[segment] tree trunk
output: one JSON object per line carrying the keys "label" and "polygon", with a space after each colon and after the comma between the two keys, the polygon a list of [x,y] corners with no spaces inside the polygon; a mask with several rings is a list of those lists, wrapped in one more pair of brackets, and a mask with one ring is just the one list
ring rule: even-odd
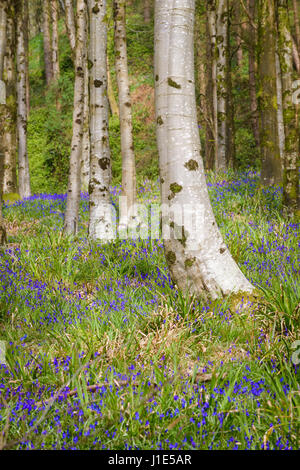
{"label": "tree trunk", "polygon": [[30,184],[29,166],[27,148],[27,117],[28,113],[27,108],[26,83],[26,79],[28,59],[27,58],[28,52],[26,49],[26,42],[24,32],[27,26],[24,20],[26,17],[24,9],[24,4],[25,0],[19,0],[16,14],[17,28],[17,118],[18,140],[18,166],[19,188],[19,192],[21,199],[30,197],[31,193]]}
{"label": "tree trunk", "polygon": [[5,102],[6,98],[5,93],[5,85],[3,81],[4,57],[6,45],[6,19],[5,2],[2,0],[0,0],[0,85],[3,91],[0,101],[0,246],[6,243],[6,230],[2,214],[2,187],[3,169],[4,151],[2,143],[3,125],[3,113],[5,106]]}
{"label": "tree trunk", "polygon": [[107,38],[106,9],[106,0],[99,1],[93,0],[89,0],[90,36],[89,65],[90,63],[90,137],[91,141],[90,174],[89,193],[90,197],[89,212],[89,234],[92,239],[101,239],[107,241],[115,236],[114,230],[113,211],[113,207],[111,203],[110,190],[111,165],[108,128],[107,74],[106,65]]}
{"label": "tree trunk", "polygon": [[120,128],[121,138],[122,170],[122,198],[120,206],[120,226],[126,228],[137,217],[136,210],[136,178],[135,159],[133,141],[132,114],[131,109],[131,99],[129,87],[129,82],[127,60],[126,29],[126,15],[125,4],[123,0],[114,0],[113,4],[114,14],[114,27],[115,57],[116,74],[117,78],[119,101]]}
{"label": "tree trunk", "polygon": [[283,161],[284,165],[283,180],[283,201],[284,211],[287,216],[292,217],[299,215],[299,172],[299,133],[296,120],[296,107],[292,100],[293,67],[292,56],[292,42],[290,25],[289,20],[288,4],[287,0],[278,0],[277,6],[278,10],[277,19],[278,17],[278,46],[280,63],[282,75],[283,116],[285,137],[284,156]]}
{"label": "tree trunk", "polygon": [[249,49],[248,53],[249,69],[249,81],[250,103],[251,117],[253,133],[256,145],[259,149],[260,145],[259,124],[259,118],[257,97],[256,82],[256,63],[255,59],[256,53],[255,54],[256,42],[256,31],[254,27],[255,15],[255,0],[248,0],[248,9],[250,17],[249,26]]}
{"label": "tree trunk", "polygon": [[[198,296],[209,295],[214,298],[221,294],[225,295],[235,292],[251,292],[253,288],[241,272],[231,256],[217,227],[210,203],[200,151],[200,142],[196,117],[193,44],[194,0],[156,0],[155,17],[155,41],[156,55],[155,66],[156,110],[158,129],[158,143],[162,181],[163,227],[163,236],[166,256],[172,279],[179,289]],[[179,215],[183,210],[183,217],[180,221]],[[176,220],[171,220],[172,212]]]}
{"label": "tree trunk", "polygon": [[84,118],[83,125],[82,153],[81,170],[81,187],[84,192],[88,190],[90,171],[90,143],[89,120],[89,77],[87,57],[87,49],[86,54],[84,66],[84,101],[83,114]]}
{"label": "tree trunk", "polygon": [[107,89],[109,104],[110,110],[112,115],[115,115],[119,117],[119,108],[114,94],[111,77],[110,70],[110,66],[109,61],[107,55]]}
{"label": "tree trunk", "polygon": [[217,30],[216,53],[217,51],[217,88],[218,110],[218,150],[216,164],[216,170],[226,170],[226,149],[227,145],[226,140],[226,102],[227,98],[226,81],[226,61],[228,42],[228,29],[227,25],[228,19],[228,15],[227,0],[217,0],[217,15],[216,20]]}
{"label": "tree trunk", "polygon": [[144,16],[144,22],[147,24],[149,24],[151,20],[151,0],[144,0],[144,12],[143,10]]}
{"label": "tree trunk", "polygon": [[298,56],[300,57],[300,32],[299,13],[299,8],[298,1],[296,0],[292,0],[293,4],[294,21],[295,25],[296,41],[297,48],[298,52]]}
{"label": "tree trunk", "polygon": [[49,0],[44,0],[43,5],[43,32],[44,54],[45,70],[46,82],[47,86],[49,86],[53,78],[52,48],[51,45],[51,32],[50,27]]}
{"label": "tree trunk", "polygon": [[15,26],[14,22],[15,12],[11,2],[8,7],[7,22],[7,38],[6,51],[4,63],[4,79],[6,86],[6,93],[7,101],[4,110],[3,142],[4,150],[4,161],[3,184],[3,193],[17,193],[16,163],[17,138],[16,131],[17,112],[16,93],[16,82],[15,59],[15,49],[16,45],[15,36]]}
{"label": "tree trunk", "polygon": [[73,0],[65,0],[65,4],[66,24],[67,32],[69,39],[70,45],[72,52],[73,56],[75,56],[76,38],[75,20],[74,17]]}
{"label": "tree trunk", "polygon": [[216,5],[215,0],[207,0],[207,15],[208,45],[209,67],[210,67],[207,85],[207,97],[210,102],[208,107],[210,108],[211,120],[212,124],[210,132],[207,132],[206,137],[209,143],[211,136],[213,139],[211,151],[214,156],[212,159],[212,167],[217,166],[218,152],[218,107],[217,84],[217,71],[216,48],[217,33],[216,26]]}
{"label": "tree trunk", "polygon": [[52,56],[53,76],[53,80],[56,81],[59,79],[60,73],[59,63],[58,40],[58,7],[57,0],[51,0],[51,9],[52,31]]}
{"label": "tree trunk", "polygon": [[259,36],[258,40],[259,80],[259,97],[260,119],[261,164],[261,183],[266,186],[271,186],[275,184],[281,184],[282,180],[282,172],[279,145],[277,118],[277,98],[276,75],[276,28],[275,21],[274,0],[259,0]]}
{"label": "tree trunk", "polygon": [[232,54],[230,42],[231,23],[230,8],[230,0],[227,0],[227,34],[226,61],[226,85],[225,83],[226,91],[226,165],[232,168],[235,166],[235,135],[234,112],[234,103],[232,89]]}
{"label": "tree trunk", "polygon": [[84,70],[86,59],[86,40],[87,36],[86,27],[86,4],[85,0],[77,0],[76,24],[77,22],[76,33],[75,64],[74,104],[73,113],[73,131],[71,147],[70,164],[68,184],[67,200],[64,224],[64,233],[75,235],[78,231],[78,227],[80,196],[80,176],[81,168],[82,146],[84,111]]}

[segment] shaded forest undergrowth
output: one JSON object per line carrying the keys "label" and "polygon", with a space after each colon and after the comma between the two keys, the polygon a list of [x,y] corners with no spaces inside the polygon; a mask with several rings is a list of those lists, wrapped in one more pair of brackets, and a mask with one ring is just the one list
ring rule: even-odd
{"label": "shaded forest undergrowth", "polygon": [[[87,239],[88,194],[81,194],[81,229],[76,239],[61,234],[66,198],[63,194],[43,194],[24,201],[5,202],[4,213],[8,229],[8,245],[2,252],[0,268],[0,339],[5,341],[7,364],[0,366],[0,444],[1,448],[75,449],[299,449],[300,395],[300,375],[296,345],[299,338],[300,297],[299,276],[299,224],[288,223],[280,216],[281,192],[279,188],[262,190],[256,173],[249,172],[220,177],[208,176],[208,185],[215,214],[225,240],[244,273],[261,292],[261,297],[220,300],[213,302],[197,300],[179,293],[169,278],[161,240],[117,240],[105,245]],[[159,201],[159,184],[145,180],[138,193],[140,202],[149,203]],[[120,187],[113,187],[111,196],[116,207]]]}

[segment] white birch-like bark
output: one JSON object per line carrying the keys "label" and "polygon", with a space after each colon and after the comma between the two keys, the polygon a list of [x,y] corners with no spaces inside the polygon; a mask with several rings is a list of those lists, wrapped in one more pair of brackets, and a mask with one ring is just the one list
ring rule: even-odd
{"label": "white birch-like bark", "polygon": [[106,5],[106,0],[89,0],[90,37],[89,58],[89,68],[90,74],[89,79],[90,101],[90,143],[91,147],[90,164],[90,171],[89,194],[90,198],[89,207],[89,236],[93,239],[100,239],[107,241],[115,236],[115,224],[113,218],[113,207],[111,203],[110,189],[111,167],[108,127],[107,71],[106,66],[107,42]]}
{"label": "white birch-like bark", "polygon": [[225,170],[227,165],[226,164],[226,99],[227,95],[226,90],[226,55],[228,39],[227,31],[228,33],[227,23],[228,19],[227,0],[217,0],[216,23],[216,30],[217,38],[216,42],[217,62],[217,97],[218,103],[217,107],[218,111],[218,143],[216,165],[216,170]]}
{"label": "white birch-like bark", "polygon": [[30,182],[29,165],[27,147],[27,107],[26,84],[26,78],[27,56],[26,43],[24,33],[26,25],[24,25],[24,0],[20,0],[18,5],[16,25],[17,29],[17,118],[18,140],[18,167],[19,189],[19,194],[22,199],[31,196]]}
{"label": "white birch-like bark", "polygon": [[73,0],[65,0],[65,4],[66,24],[67,32],[69,39],[70,45],[73,55],[75,55],[76,39],[75,21],[74,14],[73,4]]}
{"label": "white birch-like bark", "polygon": [[71,147],[70,164],[68,184],[67,200],[64,224],[64,232],[75,235],[78,231],[79,208],[80,198],[80,179],[81,165],[82,145],[84,110],[84,74],[86,46],[86,4],[85,0],[77,0],[76,24],[77,23],[76,34],[75,63],[74,105],[73,112],[73,131]]}
{"label": "white birch-like bark", "polygon": [[58,42],[58,7],[57,0],[51,0],[51,7],[52,29],[52,56],[53,76],[53,80],[56,81],[59,79],[60,71],[59,63]]}
{"label": "white birch-like bark", "polygon": [[284,154],[285,142],[285,136],[284,125],[283,112],[282,89],[282,80],[281,73],[280,62],[278,54],[278,51],[276,51],[276,58],[275,56],[276,64],[276,78],[277,100],[277,119],[278,131],[279,149],[282,166],[283,167]]}
{"label": "white birch-like bark", "polygon": [[[167,216],[163,220],[163,234],[166,257],[173,280],[181,290],[200,295],[208,294],[214,298],[221,294],[225,295],[235,292],[252,292],[253,288],[237,266],[223,240],[215,221],[209,198],[200,150],[200,142],[196,116],[195,86],[194,79],[193,33],[195,0],[156,0],[155,9],[155,56],[156,100],[157,111],[163,122],[159,125],[158,142],[161,170],[169,186],[162,191],[162,202],[166,209]],[[198,217],[198,222],[193,229],[192,216]],[[184,219],[179,221],[178,214],[184,209]],[[175,220],[170,220],[173,211]],[[163,150],[161,136],[164,140]]]}
{"label": "white birch-like bark", "polygon": [[137,219],[136,204],[136,174],[133,135],[131,99],[129,87],[129,81],[127,59],[126,30],[126,13],[124,0],[114,0],[113,4],[114,14],[114,31],[115,53],[115,62],[119,101],[120,130],[121,136],[122,172],[122,198],[120,206],[120,226],[124,229]]}
{"label": "white birch-like bark", "polygon": [[82,147],[81,170],[81,187],[83,191],[87,191],[88,189],[90,173],[90,142],[89,119],[89,81],[88,64],[86,59],[84,66],[84,92],[83,123],[83,130]]}
{"label": "white birch-like bark", "polygon": [[15,58],[15,35],[14,14],[14,10],[10,4],[7,16],[7,31],[6,52],[4,60],[4,71],[3,76],[6,87],[6,95],[7,99],[4,111],[3,140],[4,156],[3,187],[3,193],[17,193],[16,162],[16,153],[17,149],[16,130],[17,111],[16,102],[16,81]]}
{"label": "white birch-like bark", "polygon": [[217,71],[216,48],[216,39],[217,35],[216,24],[216,5],[215,0],[207,0],[207,18],[209,37],[211,44],[211,87],[212,101],[210,104],[212,108],[212,130],[214,138],[214,165],[217,166],[218,154],[218,104],[217,81]]}

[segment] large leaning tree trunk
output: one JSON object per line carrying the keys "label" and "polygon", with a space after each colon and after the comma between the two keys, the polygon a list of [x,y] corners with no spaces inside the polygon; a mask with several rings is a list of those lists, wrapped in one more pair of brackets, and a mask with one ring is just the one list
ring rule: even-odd
{"label": "large leaning tree trunk", "polygon": [[27,108],[26,81],[28,60],[27,59],[28,51],[26,48],[25,31],[27,27],[25,23],[25,0],[17,0],[16,18],[17,28],[17,119],[18,141],[18,165],[19,193],[21,198],[26,198],[31,196],[30,182],[29,165],[27,147],[27,118],[28,112]]}
{"label": "large leaning tree trunk", "polygon": [[43,0],[43,36],[44,56],[45,70],[46,84],[49,86],[53,78],[53,67],[52,58],[53,60],[52,51],[51,35],[50,22],[50,7],[49,0]]}
{"label": "large leaning tree trunk", "polygon": [[122,167],[122,201],[120,205],[120,226],[124,228],[128,227],[133,220],[136,219],[136,174],[133,135],[131,103],[131,99],[129,87],[129,81],[127,59],[126,30],[126,13],[124,0],[114,0],[113,4],[114,18],[115,63],[118,88],[120,125],[121,141]]}
{"label": "large leaning tree trunk", "polygon": [[[201,150],[196,115],[194,72],[193,33],[195,0],[156,0],[155,7],[155,91],[156,101],[157,135],[162,183],[162,226],[165,252],[172,279],[179,289],[193,293],[198,296],[208,295],[214,298],[234,292],[252,292],[253,288],[237,266],[223,240],[215,220],[209,198],[201,155]],[[183,213],[183,218],[177,217]]]}
{"label": "large leaning tree trunk", "polygon": [[296,107],[292,100],[293,86],[293,74],[292,43],[291,30],[289,21],[288,0],[278,0],[277,7],[278,33],[278,47],[280,64],[282,81],[282,92],[283,118],[285,139],[283,153],[283,201],[284,211],[288,216],[293,217],[299,214],[299,134],[296,117]]}
{"label": "large leaning tree trunk", "polygon": [[113,207],[111,203],[110,190],[111,166],[108,126],[107,72],[106,68],[107,40],[106,7],[106,0],[89,0],[90,36],[89,59],[90,75],[89,79],[90,101],[90,143],[91,147],[90,164],[89,203],[89,236],[93,239],[97,239],[108,240],[114,237],[114,233]]}
{"label": "large leaning tree trunk", "polygon": [[259,0],[258,4],[259,8],[258,13],[259,20],[258,43],[258,60],[259,94],[260,126],[261,162],[261,181],[264,186],[271,186],[274,184],[281,184],[282,180],[282,167],[280,155],[277,116],[277,81],[276,58],[276,30],[274,0]]}
{"label": "large leaning tree trunk", "polygon": [[16,97],[16,81],[15,58],[15,38],[14,9],[13,2],[9,2],[7,5],[7,24],[6,22],[7,32],[6,51],[4,61],[4,71],[3,75],[6,86],[6,104],[4,110],[3,138],[4,156],[3,187],[3,193],[17,193],[16,162],[17,138],[16,131],[17,112]]}
{"label": "large leaning tree trunk", "polygon": [[70,160],[68,184],[67,199],[66,209],[64,223],[64,233],[75,235],[78,230],[79,209],[80,197],[80,187],[81,183],[80,179],[83,129],[84,95],[84,80],[85,76],[84,72],[86,47],[86,4],[85,0],[77,0],[76,24],[77,23],[76,34],[75,63],[74,105],[73,110],[73,132],[72,136]]}

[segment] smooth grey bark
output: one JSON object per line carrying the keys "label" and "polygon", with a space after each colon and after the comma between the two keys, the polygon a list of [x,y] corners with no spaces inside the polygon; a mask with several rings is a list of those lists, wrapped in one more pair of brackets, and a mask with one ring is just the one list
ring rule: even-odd
{"label": "smooth grey bark", "polygon": [[111,203],[110,189],[111,167],[108,127],[107,73],[106,66],[107,45],[106,0],[89,0],[90,37],[89,58],[89,69],[90,73],[89,78],[90,104],[90,137],[91,153],[90,157],[89,208],[89,236],[93,239],[99,239],[107,241],[115,236],[115,224],[113,218],[113,207]]}
{"label": "smooth grey bark", "polygon": [[44,56],[45,69],[46,83],[49,86],[53,78],[52,50],[51,38],[50,21],[50,7],[49,0],[43,0],[43,34]]}
{"label": "smooth grey bark", "polygon": [[127,59],[126,30],[126,12],[124,0],[113,0],[114,22],[115,63],[118,90],[121,142],[122,166],[122,201],[120,205],[120,227],[125,229],[137,218],[136,207],[136,175],[132,120],[131,101],[129,86],[129,81]]}
{"label": "smooth grey bark", "polygon": [[216,49],[217,37],[216,14],[216,5],[215,0],[207,0],[207,27],[209,36],[208,40],[211,44],[209,52],[210,58],[210,75],[208,78],[208,89],[211,100],[208,106],[210,110],[212,122],[211,128],[214,146],[214,151],[213,166],[217,166],[218,152],[218,103],[217,70]]}
{"label": "smooth grey bark", "polygon": [[3,76],[6,87],[6,104],[3,110],[3,137],[4,159],[3,184],[3,193],[17,193],[16,163],[17,139],[16,130],[17,113],[16,92],[16,81],[15,58],[15,49],[16,43],[15,38],[14,9],[11,3],[10,3],[7,10],[7,32],[6,51],[4,61],[4,71]]}
{"label": "smooth grey bark", "polygon": [[74,57],[75,55],[76,39],[76,35],[75,22],[73,4],[73,0],[64,0],[65,6],[66,24],[67,32],[69,39],[70,45],[73,55]]}
{"label": "smooth grey bark", "polygon": [[24,5],[25,0],[19,0],[17,7],[16,16],[17,40],[17,120],[18,142],[18,168],[19,190],[19,194],[22,199],[31,196],[30,182],[29,165],[27,147],[27,117],[28,113],[27,108],[26,80],[28,59],[27,61],[28,50],[26,48],[26,43],[24,31],[27,26],[24,22],[24,18],[26,17],[24,10],[25,4]]}
{"label": "smooth grey bark", "polygon": [[216,30],[217,38],[216,42],[217,64],[217,84],[218,116],[218,143],[216,165],[216,171],[225,170],[227,166],[226,161],[226,150],[227,146],[226,137],[226,102],[227,98],[226,81],[226,58],[228,42],[228,7],[227,0],[216,0],[217,9],[216,12]]}
{"label": "smooth grey bark", "polygon": [[73,130],[71,148],[68,184],[67,200],[64,224],[64,233],[75,235],[78,231],[79,208],[80,198],[80,181],[83,131],[84,111],[84,79],[85,77],[84,70],[86,59],[86,40],[87,36],[86,27],[86,4],[85,0],[77,0],[76,25],[75,69],[74,97],[73,120]]}
{"label": "smooth grey bark", "polygon": [[83,191],[87,191],[88,189],[90,173],[90,143],[89,120],[89,76],[87,58],[87,51],[86,51],[84,67],[84,96],[83,119],[83,131],[82,146],[81,169],[81,187]]}
{"label": "smooth grey bark", "polygon": [[[208,295],[214,298],[232,293],[243,292],[251,293],[253,288],[237,266],[223,240],[215,221],[209,198],[201,154],[201,149],[196,114],[195,87],[194,74],[193,35],[195,0],[156,0],[155,7],[155,87],[157,123],[158,131],[157,135],[162,183],[163,225],[163,237],[166,256],[172,279],[179,289],[199,296]],[[183,220],[178,220],[178,212],[186,207]],[[191,218],[198,219],[197,227],[193,226]],[[176,220],[172,220],[172,212]]]}
{"label": "smooth grey bark", "polygon": [[51,8],[52,31],[52,58],[53,76],[53,80],[56,81],[59,79],[60,73],[59,61],[58,44],[58,7],[57,0],[50,0],[51,2],[50,6]]}

